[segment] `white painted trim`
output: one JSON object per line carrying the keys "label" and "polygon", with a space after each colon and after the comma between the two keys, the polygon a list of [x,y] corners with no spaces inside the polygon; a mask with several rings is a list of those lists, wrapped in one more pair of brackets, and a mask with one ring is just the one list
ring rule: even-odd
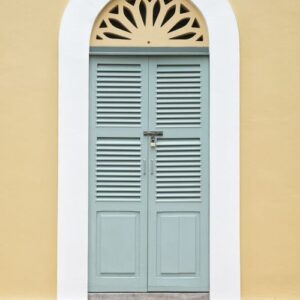
{"label": "white painted trim", "polygon": [[[89,39],[94,20],[105,4],[107,0],[70,0],[62,19],[59,43],[59,173],[58,196],[58,233],[57,296],[59,300],[79,300],[87,299],[88,239],[88,116],[89,82]],[[195,3],[203,14],[208,26],[210,45],[210,300],[240,300],[240,245],[239,218],[240,214],[239,201],[239,39],[235,16],[227,0],[195,0]]]}

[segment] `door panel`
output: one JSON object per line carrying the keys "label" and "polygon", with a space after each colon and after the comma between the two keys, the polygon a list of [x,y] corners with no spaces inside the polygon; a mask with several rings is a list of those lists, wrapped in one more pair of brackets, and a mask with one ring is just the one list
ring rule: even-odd
{"label": "door panel", "polygon": [[156,148],[151,148],[149,154],[150,163],[154,165],[154,171],[149,178],[149,208],[148,215],[149,219],[148,256],[148,291],[208,291],[208,80],[208,59],[204,57],[157,58],[151,57],[149,65],[149,126],[153,125],[150,130],[163,131],[163,137],[157,137]]}
{"label": "door panel", "polygon": [[201,196],[201,188],[200,184],[201,170],[201,143],[199,138],[168,138],[159,138],[157,142],[156,153],[156,180],[155,184],[156,190],[156,202],[198,202]]}
{"label": "door panel", "polygon": [[[194,213],[188,212],[184,213],[170,212],[162,212],[157,214],[157,243],[158,241],[157,249],[159,249],[157,256],[158,265],[160,274],[167,276],[177,275],[179,272],[183,276],[188,276],[192,275],[194,276],[200,271],[196,269],[199,258],[199,254],[197,250],[199,249],[199,213]],[[187,236],[186,232],[190,232]]]}
{"label": "door panel", "polygon": [[120,276],[133,276],[138,273],[138,256],[139,248],[138,250],[140,233],[139,222],[139,212],[99,212],[97,215],[97,253],[101,253],[97,263],[97,274],[101,274],[109,277]]}
{"label": "door panel", "polygon": [[143,169],[147,156],[147,139],[143,136],[143,132],[148,126],[148,58],[110,57],[92,57],[90,67],[90,149],[89,170],[90,174],[89,191],[89,292],[129,291],[147,291],[147,184],[146,175]]}
{"label": "door panel", "polygon": [[153,70],[156,81],[153,92],[156,94],[156,125],[159,127],[169,128],[184,127],[195,127],[200,126],[200,105],[201,73],[199,65],[195,64],[193,59],[183,64],[178,63],[182,58],[173,60],[174,64],[168,63],[164,59],[160,59],[160,62],[156,62],[156,70]]}

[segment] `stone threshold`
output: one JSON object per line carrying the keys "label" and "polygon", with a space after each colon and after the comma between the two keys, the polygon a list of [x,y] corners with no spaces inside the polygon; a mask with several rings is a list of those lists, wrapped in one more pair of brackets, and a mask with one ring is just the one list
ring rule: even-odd
{"label": "stone threshold", "polygon": [[91,300],[209,300],[209,294],[207,293],[192,293],[194,292],[188,293],[158,293],[154,292],[156,293],[89,293],[88,299]]}

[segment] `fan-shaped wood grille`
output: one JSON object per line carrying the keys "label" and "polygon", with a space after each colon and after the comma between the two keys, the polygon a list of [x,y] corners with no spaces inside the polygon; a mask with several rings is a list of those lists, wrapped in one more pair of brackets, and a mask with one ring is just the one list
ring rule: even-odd
{"label": "fan-shaped wood grille", "polygon": [[208,47],[208,37],[206,25],[203,17],[194,5],[188,0],[111,0],[108,4],[101,12],[96,19],[93,29],[91,39],[91,46],[129,46],[176,47],[182,46],[199,47]]}

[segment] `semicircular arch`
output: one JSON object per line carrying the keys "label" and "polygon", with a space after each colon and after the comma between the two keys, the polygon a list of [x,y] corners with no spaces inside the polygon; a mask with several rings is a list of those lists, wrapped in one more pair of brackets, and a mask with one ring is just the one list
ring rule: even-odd
{"label": "semicircular arch", "polygon": [[206,23],[201,13],[190,0],[112,0],[104,7],[97,17],[92,30],[90,45],[94,47],[101,46],[126,47],[143,47],[147,46],[154,47],[208,47],[208,35]]}

